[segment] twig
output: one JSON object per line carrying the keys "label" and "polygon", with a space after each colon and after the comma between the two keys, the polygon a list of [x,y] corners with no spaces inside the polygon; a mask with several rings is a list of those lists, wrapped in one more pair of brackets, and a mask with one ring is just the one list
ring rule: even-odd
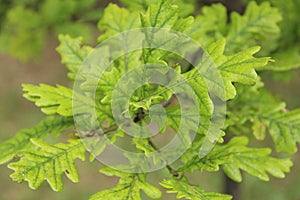
{"label": "twig", "polygon": [[[168,163],[166,166],[167,170],[168,168],[169,173],[173,175],[173,176],[177,178],[178,176],[179,178],[179,175],[177,171],[172,168]],[[156,146],[150,139],[149,137],[148,139],[147,139],[149,143],[156,151],[160,152],[160,151]]]}

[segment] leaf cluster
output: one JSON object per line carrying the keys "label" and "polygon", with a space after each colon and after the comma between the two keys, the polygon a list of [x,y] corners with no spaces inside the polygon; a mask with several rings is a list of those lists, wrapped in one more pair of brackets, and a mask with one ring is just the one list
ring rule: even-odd
{"label": "leaf cluster", "polygon": [[0,51],[9,55],[21,61],[39,60],[42,51],[46,44],[47,37],[49,32],[54,35],[61,34],[68,34],[74,37],[84,35],[86,43],[92,40],[93,26],[101,15],[102,11],[94,8],[98,2],[97,0],[80,0],[76,1],[72,0],[66,0],[62,1],[58,0],[46,0],[42,1],[36,0],[15,0],[9,1],[1,0],[0,17]]}
{"label": "leaf cluster", "polygon": [[[101,168],[100,172],[108,176],[120,177],[118,184],[113,188],[101,191],[91,196],[90,200],[111,199],[142,199],[141,191],[154,200],[162,197],[161,188],[170,193],[177,193],[177,198],[194,199],[232,199],[230,195],[204,191],[203,189],[189,182],[186,176],[186,172],[201,171],[217,172],[221,170],[234,181],[241,182],[243,178],[242,171],[265,181],[269,181],[269,175],[283,179],[293,164],[289,157],[283,158],[269,147],[259,148],[248,144],[250,139],[265,140],[267,133],[272,137],[275,149],[279,153],[294,154],[297,150],[297,145],[300,141],[300,109],[289,111],[284,103],[275,97],[265,88],[260,76],[260,71],[271,70],[287,70],[300,66],[284,62],[280,57],[283,46],[289,43],[281,20],[293,19],[280,13],[283,5],[276,1],[259,3],[251,2],[246,6],[245,14],[231,13],[228,20],[226,8],[221,3],[203,7],[201,13],[193,17],[195,3],[190,0],[158,0],[154,1],[136,0],[121,0],[126,7],[122,8],[115,4],[110,4],[105,8],[104,13],[98,24],[98,28],[103,33],[98,37],[99,43],[119,33],[138,28],[165,28],[182,32],[201,44],[219,71],[223,81],[226,94],[222,100],[228,104],[225,122],[220,135],[214,147],[207,155],[199,156],[199,150],[204,143],[216,107],[213,103],[205,81],[214,82],[198,74],[197,67],[183,66],[181,57],[156,49],[143,49],[123,55],[113,62],[100,78],[81,74],[80,69],[88,57],[96,48],[83,45],[83,38],[66,35],[59,35],[60,45],[56,48],[69,71],[68,77],[72,80],[80,79],[80,86],[84,92],[80,93],[64,86],[36,85],[23,84],[24,97],[35,104],[47,117],[33,128],[22,130],[14,137],[0,144],[0,163],[4,164],[16,157],[21,158],[7,165],[14,171],[10,177],[18,182],[27,181],[30,187],[37,189],[45,179],[56,192],[63,189],[61,178],[63,173],[73,182],[80,181],[74,163],[75,159],[85,160],[85,153],[89,151],[91,163],[105,150],[107,145],[125,143],[132,146],[135,152],[153,160],[153,163],[165,163],[168,176],[159,181],[160,189],[150,183],[147,178],[148,173],[138,173],[122,171],[111,167]],[[145,76],[146,70],[142,67],[133,78],[125,80],[125,84],[117,85],[122,76],[139,66],[152,63],[160,64],[160,68],[155,70],[167,77],[166,69],[172,68],[183,76],[193,90],[200,110],[201,120],[197,127],[196,135],[193,141],[189,135],[190,129],[194,126],[193,113],[183,112],[172,91],[150,83],[145,84],[130,95],[125,92],[127,84],[138,82]],[[175,164],[169,164],[166,160],[171,154],[160,153],[154,136],[147,138],[125,137],[123,127],[119,127],[111,112],[114,89],[128,97],[128,118],[138,125],[135,131],[141,133],[142,127],[146,126],[151,118],[156,118],[165,123],[159,133],[164,136],[169,132],[176,132],[183,145],[188,147],[187,151],[182,155]],[[72,106],[74,100],[80,101],[82,106],[76,110],[76,114],[88,118],[87,110],[94,107],[98,122],[90,121],[93,129],[81,130],[74,128],[73,116],[75,112]],[[57,136],[73,127],[70,140],[64,143],[50,144],[44,138],[49,132]],[[145,167],[140,158],[127,155],[130,164],[137,168]],[[167,116],[166,120],[161,119],[162,111],[158,109],[150,113],[150,107],[158,105],[163,107]],[[97,84],[95,97],[89,95],[93,84]],[[89,66],[89,71],[97,73],[97,66]],[[274,56],[274,59],[262,56]],[[150,45],[153,40],[146,40]],[[108,49],[104,54],[111,53]],[[290,11],[294,16],[296,11]],[[100,128],[94,125],[100,123]],[[86,143],[82,144],[83,139]]]}

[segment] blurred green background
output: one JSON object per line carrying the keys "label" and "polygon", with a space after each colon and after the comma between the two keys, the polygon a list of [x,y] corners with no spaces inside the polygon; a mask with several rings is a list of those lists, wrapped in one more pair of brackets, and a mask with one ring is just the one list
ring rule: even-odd
{"label": "blurred green background", "polygon": [[[7,54],[0,54],[0,124],[0,142],[14,135],[18,130],[35,125],[43,116],[39,109],[22,97],[21,83],[31,83],[36,84],[40,83],[57,84],[71,86],[71,84],[67,79],[67,70],[60,62],[60,58],[55,49],[58,45],[56,33],[60,31],[53,31],[53,26],[49,26],[43,29],[45,32],[42,38],[44,44],[37,53],[40,54],[39,59],[31,61],[27,59],[23,62],[15,59]],[[117,179],[99,174],[98,170],[102,165],[98,162],[93,163],[77,161],[77,164],[81,182],[76,184],[72,183],[64,178],[65,187],[63,191],[59,193],[53,192],[45,181],[38,191],[30,190],[26,182],[19,184],[10,180],[9,175],[12,171],[7,168],[6,165],[0,166],[0,200],[21,200],[50,199],[54,200],[67,199],[88,199],[89,196],[103,189],[111,187],[116,183]],[[271,179],[271,182],[263,182],[255,178],[245,175],[242,185],[240,183],[241,194],[240,199],[245,200],[255,199],[258,200],[300,200],[300,154],[298,153],[293,156],[294,166],[285,179]],[[288,103],[288,108],[295,108],[300,107],[300,92],[299,88],[300,84],[300,71],[297,70],[292,73],[283,75],[286,77],[290,77],[290,81],[278,80],[278,74],[264,73],[263,78],[267,86],[274,94],[284,100]],[[191,183],[199,184],[203,189],[211,191],[222,192],[224,185],[224,176],[221,172],[217,173],[205,173],[197,173],[189,176]],[[90,16],[90,21],[82,21],[88,23],[92,27],[96,27],[95,15],[100,18],[102,10],[110,1],[97,1],[90,7],[94,12],[95,16]],[[90,36],[87,42],[90,44],[96,44],[96,38],[99,33],[95,28],[90,28]],[[0,0],[0,12],[1,18],[6,16],[3,12],[5,6],[10,5],[9,1]],[[164,174],[161,170],[150,175],[151,180]],[[175,195],[166,195],[161,199],[175,199]],[[21,52],[31,48],[24,46],[24,50],[20,49]],[[69,21],[76,21],[77,19],[70,18]],[[237,6],[233,0],[232,7]]]}

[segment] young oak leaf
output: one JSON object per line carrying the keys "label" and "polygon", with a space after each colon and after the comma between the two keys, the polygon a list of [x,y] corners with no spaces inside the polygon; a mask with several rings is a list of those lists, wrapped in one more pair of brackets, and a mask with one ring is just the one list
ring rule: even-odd
{"label": "young oak leaf", "polygon": [[[164,30],[168,29],[172,29],[175,25],[178,19],[178,6],[173,4],[172,0],[162,0],[157,4],[151,4],[148,8],[146,12],[141,14],[140,17],[141,23],[143,28],[152,28],[153,31],[146,31],[145,37],[146,41],[148,47],[154,47],[152,48],[143,49],[143,62],[146,63],[156,62],[161,59],[161,58],[166,52],[157,48],[161,43],[156,44],[156,39],[160,40],[164,34]],[[169,39],[169,43],[175,39],[174,37]]]}
{"label": "young oak leaf", "polygon": [[49,86],[51,85],[41,84],[37,86],[29,84],[23,84],[24,97],[30,101],[35,102],[35,106],[41,107],[41,111],[48,115],[58,114],[62,116],[73,116],[73,104],[79,105],[81,106],[76,107],[76,114],[85,113],[92,108],[96,107],[97,109],[101,110],[100,105],[94,102],[90,96],[73,92],[72,89],[63,86],[57,85],[57,87]]}
{"label": "young oak leaf", "polygon": [[63,185],[61,177],[64,172],[70,180],[74,182],[78,182],[79,180],[78,174],[74,163],[77,157],[78,158],[85,161],[85,154],[86,150],[84,145],[82,144],[81,140],[70,140],[68,144],[64,144],[60,143],[55,145],[51,145],[47,144],[40,140],[36,139],[31,139],[32,143],[39,149],[34,149],[26,151],[18,162],[9,163],[8,167],[14,170],[14,173],[10,175],[12,179],[19,182],[28,181],[29,187],[33,189],[37,189],[42,183],[45,179],[50,184],[51,188],[55,191],[60,191],[63,189]]}
{"label": "young oak leaf", "polygon": [[26,62],[30,60],[39,60],[43,47],[45,44],[46,34],[45,21],[41,18],[40,13],[35,11],[32,9],[28,9],[25,2],[24,3],[18,2],[19,3],[7,8],[10,9],[4,9],[5,5],[1,2],[1,16],[2,14],[1,23],[0,46],[1,52],[5,52],[8,53],[15,58],[21,61]]}
{"label": "young oak leaf", "polygon": [[[225,39],[221,39],[209,45],[206,50],[213,61],[218,70],[221,75],[224,82],[225,92],[226,96],[225,98],[226,100],[234,98],[236,95],[236,90],[233,84],[235,82],[247,85],[254,85],[257,79],[257,75],[255,69],[259,68],[265,65],[270,61],[273,61],[267,57],[257,58],[252,56],[260,50],[259,46],[249,48],[240,52],[230,55],[224,55],[225,45]],[[205,72],[203,76],[208,84],[215,85],[214,80],[210,80],[210,77],[206,77]],[[201,68],[202,63],[197,67],[201,71],[206,70]],[[218,86],[216,87],[222,87],[219,89],[223,90],[224,87]]]}
{"label": "young oak leaf", "polygon": [[199,157],[199,150],[202,144],[203,144],[203,139],[205,138],[200,138],[198,137],[193,143],[191,148],[190,148],[182,155],[180,159],[184,164],[176,170],[180,173],[189,172],[193,172],[193,170],[197,170],[201,172],[204,170],[211,172],[215,172],[219,170],[220,169],[220,165],[230,162],[232,158],[232,154],[231,154],[226,150],[225,152],[226,147],[222,148],[217,148],[220,146],[215,146],[215,147],[209,154],[202,158]]}
{"label": "young oak leaf", "polygon": [[139,16],[137,12],[135,11],[131,12],[125,8],[121,8],[119,7],[115,4],[110,4],[105,8],[103,17],[101,19],[98,24],[98,26],[99,30],[105,32],[105,33],[100,36],[99,35],[98,41],[103,41],[108,38],[114,35],[115,34],[124,32],[135,28],[139,28],[140,26]]}
{"label": "young oak leaf", "polygon": [[222,164],[222,168],[226,175],[235,181],[240,182],[242,181],[242,177],[240,171],[242,170],[253,176],[257,177],[262,180],[269,181],[269,177],[267,172],[275,177],[280,178],[284,178],[286,173],[290,171],[290,169],[293,164],[289,158],[285,159],[281,159],[270,157],[271,149],[265,148],[249,148],[245,146],[248,144],[248,139],[245,137],[237,137],[233,138],[228,144],[224,145],[227,146],[227,151],[233,154],[232,159],[232,163]]}
{"label": "young oak leaf", "polygon": [[279,152],[291,153],[295,153],[297,150],[297,141],[299,144],[300,140],[300,108],[295,110],[284,112],[278,112],[276,113],[272,112],[263,114],[260,118],[261,123],[268,129],[273,141],[274,141],[276,150]]}
{"label": "young oak leaf", "polygon": [[23,84],[24,97],[30,101],[35,102],[35,106],[41,107],[41,111],[48,115],[58,114],[64,116],[71,116],[73,115],[72,110],[72,89],[61,86],[53,87],[45,84],[41,84],[38,86],[33,85],[29,84]]}
{"label": "young oak leaf", "polygon": [[[287,3],[283,1],[271,0],[271,4],[280,11],[282,16],[282,20],[279,24],[280,32],[280,39],[276,41],[277,49],[271,53],[272,56],[276,62],[268,64],[264,69],[268,70],[283,71],[294,69],[300,67],[299,62],[300,64],[300,46],[299,41],[300,33],[299,29],[300,25],[299,20],[299,14],[300,5],[298,0],[291,0]],[[265,44],[272,46],[268,40]],[[267,36],[270,37],[270,34]]]}
{"label": "young oak leaf", "polygon": [[[274,49],[273,44],[277,44],[276,40],[278,39],[280,33],[280,29],[278,23],[282,18],[277,8],[272,8],[269,2],[264,2],[258,6],[255,1],[251,1],[248,5],[246,9],[245,14],[242,16],[235,12],[231,13],[231,21],[228,32],[226,36],[227,41],[229,45],[227,47],[226,52],[233,52],[241,50],[249,47],[252,45],[261,45],[265,48],[272,50],[272,48]],[[266,41],[268,42],[265,45],[262,43]]]}
{"label": "young oak leaf", "polygon": [[284,50],[288,47],[299,47],[299,43],[294,43],[297,41],[299,42],[300,33],[299,30],[299,24],[300,26],[299,19],[299,13],[300,5],[298,0],[291,0],[287,3],[283,1],[273,0],[271,0],[271,4],[275,7],[281,12],[283,20],[280,23],[281,37],[279,41],[280,43],[280,50]]}
{"label": "young oak leaf", "polygon": [[129,8],[127,9],[134,10],[142,10],[146,11],[148,7],[152,4],[157,4],[162,0],[119,0],[127,7]]}
{"label": "young oak leaf", "polygon": [[206,84],[203,78],[202,78],[197,70],[192,70],[188,72],[183,74],[183,76],[189,83],[189,84],[193,89],[197,98],[200,113],[200,121],[199,128],[198,132],[202,134],[206,134],[211,123],[211,118],[213,111],[213,103],[211,99],[210,100],[209,92]]}
{"label": "young oak leaf", "polygon": [[188,181],[186,177],[182,177],[181,179],[174,179],[168,180],[164,179],[160,184],[162,186],[167,189],[167,193],[177,193],[177,198],[179,199],[183,198],[193,200],[229,200],[233,198],[229,195],[212,192],[207,192],[205,191],[199,187],[194,185],[191,185]]}
{"label": "young oak leaf", "polygon": [[[271,7],[269,2],[265,2],[259,5],[254,0],[247,5],[245,13],[241,15],[235,12],[231,12],[230,20],[227,19],[227,12],[226,7],[221,4],[213,4],[209,6],[204,6],[202,9],[202,14],[197,16],[194,22],[186,32],[190,36],[204,46],[206,46],[222,37],[226,38],[228,44],[225,51],[229,53],[236,52],[256,45],[260,45],[265,53],[275,49],[278,43],[277,40],[280,34],[278,23],[281,19],[281,15],[277,8]],[[214,14],[218,12],[218,15]],[[226,22],[230,21],[230,23]]]}
{"label": "young oak leaf", "polygon": [[68,35],[59,35],[59,37],[60,45],[56,48],[57,52],[61,55],[61,62],[66,65],[70,72],[68,73],[68,77],[73,80],[76,78],[76,75],[79,69],[82,65],[84,61],[92,50],[93,50],[93,48],[88,46],[82,46],[82,37],[73,38]]}
{"label": "young oak leaf", "polygon": [[163,0],[158,4],[154,4],[150,5],[146,13],[145,14],[141,14],[141,21],[142,27],[147,27],[164,28],[168,28],[170,29],[174,25],[178,18],[178,6],[174,5],[172,5],[171,0]]}
{"label": "young oak leaf", "polygon": [[[162,1],[160,0],[121,0],[122,3],[129,9],[133,11],[140,10],[146,11],[149,6],[153,4],[157,5],[158,4]],[[173,0],[173,3],[179,7],[181,8],[179,14],[183,17],[193,14],[193,13],[195,9],[194,3],[195,5],[195,0]]]}
{"label": "young oak leaf", "polygon": [[[112,91],[116,90],[116,84],[122,77],[126,73],[131,70],[135,67],[141,65],[141,63],[139,59],[141,53],[137,51],[136,52],[132,52],[124,55],[119,58],[116,63],[109,67],[108,70],[103,73],[99,79],[97,85],[97,98],[101,98],[101,102],[105,104],[109,104],[111,103],[111,99]],[[83,86],[87,86],[91,83],[87,82],[83,84]],[[123,86],[126,88],[129,86]]]}
{"label": "young oak leaf", "polygon": [[141,200],[141,196],[140,191],[141,190],[148,196],[153,199],[159,199],[161,196],[161,191],[147,182],[145,174],[136,174],[123,172],[107,167],[105,168],[100,169],[100,172],[103,173],[108,176],[116,176],[120,177],[119,183],[118,183],[116,187],[112,188],[113,189],[104,190],[91,196],[89,200],[100,200],[104,199],[119,200]]}
{"label": "young oak leaf", "polygon": [[[204,6],[202,9],[202,15],[198,15],[195,19],[191,26],[187,29],[185,33],[198,42],[202,45],[205,46],[215,41],[219,38],[225,37],[224,36],[227,30],[227,12],[226,7],[221,4],[213,4],[210,6]],[[215,14],[218,13],[218,15]]]}
{"label": "young oak leaf", "polygon": [[290,159],[283,159],[275,158],[270,156],[271,150],[267,148],[250,148],[246,146],[248,143],[248,138],[244,137],[236,137],[231,139],[229,143],[225,144],[217,144],[213,150],[206,156],[202,158],[199,157],[199,148],[198,146],[202,144],[200,140],[194,147],[186,152],[181,159],[185,163],[177,170],[180,172],[192,171],[195,169],[201,171],[204,169],[208,171],[218,171],[220,166],[222,168],[226,175],[235,181],[240,182],[242,181],[242,178],[240,170],[242,170],[253,176],[257,177],[262,180],[266,181],[270,180],[267,172],[275,177],[282,178],[286,177],[284,173],[289,172],[292,163]]}
{"label": "young oak leaf", "polygon": [[35,146],[30,142],[31,137],[32,138],[42,138],[48,134],[49,133],[56,135],[60,134],[62,132],[73,125],[74,124],[73,119],[72,117],[61,117],[49,116],[41,121],[40,123],[33,127],[29,129],[24,129],[18,132],[17,132],[15,136],[1,143],[0,144],[0,164],[3,164],[9,161],[19,154],[25,149],[30,149]]}
{"label": "young oak leaf", "polygon": [[194,113],[194,109],[193,111],[181,111],[179,106],[168,106],[170,107],[166,108],[168,120],[167,118],[167,125],[169,125],[176,133],[180,139],[182,144],[183,145],[187,147],[191,146],[192,140],[192,139],[189,133],[189,131],[196,131],[198,130],[193,130],[193,126],[194,128],[198,126],[197,122],[195,122],[195,118],[198,115]]}
{"label": "young oak leaf", "polygon": [[[279,152],[290,153],[290,154],[296,152],[297,148],[297,142],[300,143],[300,134],[299,130],[300,124],[300,110],[298,109],[287,111],[285,103],[281,102],[264,88],[251,88],[243,86],[238,86],[238,96],[228,104],[230,112],[227,113],[229,118],[226,120],[230,123],[229,128],[231,131],[240,132],[241,128],[245,127],[245,123],[250,121],[252,125],[252,131],[256,138],[263,140],[267,132],[270,134],[275,145],[275,149]],[[252,132],[247,129],[246,132],[250,133]]]}

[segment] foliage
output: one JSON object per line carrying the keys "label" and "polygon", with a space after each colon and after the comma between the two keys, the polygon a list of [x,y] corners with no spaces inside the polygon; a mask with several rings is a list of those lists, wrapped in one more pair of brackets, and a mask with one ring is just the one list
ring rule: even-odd
{"label": "foliage", "polygon": [[6,53],[19,60],[23,61],[38,60],[44,47],[49,31],[50,30],[53,35],[62,34],[69,34],[74,37],[85,35],[85,42],[90,42],[92,38],[93,25],[101,15],[101,10],[94,9],[98,2],[97,0],[66,0],[62,1],[58,0],[46,0],[42,1],[36,0],[17,0],[7,1],[1,0],[0,21],[0,51]]}
{"label": "foliage", "polygon": [[[259,2],[270,2],[271,5],[277,8],[277,10],[281,13],[282,19],[278,24],[281,33],[276,37],[280,38],[274,42],[274,50],[271,55],[277,62],[272,63],[269,65],[265,66],[266,69],[278,71],[284,71],[292,69],[299,67],[300,57],[299,49],[300,33],[300,28],[297,11],[300,9],[300,4],[298,0],[292,0],[287,3],[279,0],[272,0],[268,1],[262,0],[256,0]],[[265,46],[269,45],[267,42]]]}
{"label": "foliage", "polygon": [[117,171],[113,169],[109,168],[103,168],[99,171],[102,173],[109,176],[116,176],[120,177],[119,183],[118,184],[115,188],[107,190],[105,190],[91,196],[90,200],[105,199],[109,198],[110,199],[122,199],[135,200],[135,199],[139,200],[141,199],[140,194],[140,190],[143,190],[150,198],[157,199],[161,197],[161,191],[157,188],[148,183],[147,184],[146,175],[144,174],[134,174],[123,172]]}
{"label": "foliage", "polygon": [[222,168],[226,175],[236,182],[241,182],[242,178],[240,170],[242,170],[265,181],[269,181],[269,177],[266,172],[267,172],[276,177],[280,178],[284,178],[284,172],[288,172],[290,167],[292,166],[292,162],[288,159],[279,159],[270,157],[271,150],[267,148],[250,148],[245,146],[248,144],[248,139],[245,137],[236,137],[232,139],[225,145],[218,145],[204,158],[199,158],[198,154],[197,149],[199,149],[199,144],[197,144],[192,148],[186,152],[186,154],[182,156],[182,160],[185,164],[180,167],[179,170],[181,172],[191,171],[195,169],[201,171],[204,169],[208,171],[218,171],[220,166]]}
{"label": "foliage", "polygon": [[[284,61],[286,54],[282,53],[284,46],[293,43],[287,39],[293,33],[285,32],[284,21],[291,20],[295,29],[299,22],[291,16],[297,13],[289,3],[271,2],[274,7],[268,2],[258,4],[254,2],[249,3],[244,14],[232,13],[228,21],[226,8],[220,4],[202,7],[202,13],[196,16],[190,16],[194,11],[194,2],[181,0],[174,1],[168,0],[147,1],[137,0],[122,0],[127,9],[111,4],[106,8],[98,26],[102,33],[98,39],[99,43],[114,35],[131,29],[150,27],[172,29],[184,33],[202,45],[220,72],[226,93],[224,100],[228,105],[225,124],[214,148],[205,156],[199,156],[199,150],[204,142],[209,124],[213,121],[212,114],[216,108],[211,99],[203,77],[197,73],[197,66],[185,69],[181,64],[171,65],[175,63],[181,63],[182,59],[157,49],[146,49],[129,53],[115,60],[99,81],[94,76],[87,77],[80,73],[80,68],[96,47],[84,46],[82,37],[73,37],[66,35],[59,35],[60,44],[57,49],[69,71],[70,80],[80,79],[81,87],[85,92],[81,93],[66,87],[58,85],[56,87],[44,84],[36,85],[23,84],[25,98],[35,103],[47,117],[35,127],[18,132],[16,136],[0,144],[0,164],[7,163],[15,157],[21,158],[7,165],[13,170],[12,179],[19,182],[28,181],[30,188],[37,189],[46,179],[54,191],[59,191],[63,187],[61,177],[64,172],[73,183],[79,181],[74,162],[77,157],[84,161],[87,149],[91,154],[90,162],[103,153],[105,146],[114,143],[130,143],[136,152],[154,160],[154,163],[164,163],[169,155],[153,154],[158,150],[155,141],[155,135],[149,138],[125,137],[124,131],[119,127],[112,114],[112,91],[116,90],[129,98],[128,108],[131,120],[142,126],[146,126],[150,116],[164,122],[160,117],[163,111],[157,109],[150,113],[150,106],[163,105],[167,114],[164,128],[159,131],[163,136],[172,131],[177,133],[184,146],[188,146],[187,150],[175,164],[168,164],[165,168],[169,175],[158,183],[169,193],[177,193],[177,198],[194,199],[231,199],[231,195],[214,192],[207,192],[198,186],[189,183],[186,173],[195,171],[193,170],[215,172],[222,170],[232,181],[241,182],[243,178],[241,170],[264,181],[268,181],[270,175],[282,179],[292,166],[292,160],[287,156],[283,158],[272,151],[272,147],[259,148],[248,144],[250,139],[265,140],[267,132],[271,136],[275,149],[278,153],[294,154],[297,150],[297,145],[300,141],[300,109],[289,111],[285,104],[272,95],[265,87],[260,77],[260,71],[271,70],[288,70],[299,66],[299,53],[296,45],[289,48],[292,63]],[[125,73],[130,73],[134,67],[151,63],[160,63],[162,68],[155,70],[162,73],[169,67],[182,74],[194,91],[202,117],[194,140],[189,137],[189,130],[194,124],[191,112],[181,112],[179,104],[170,91],[159,86],[148,83],[139,88],[132,94],[126,94],[126,86],[143,78],[146,72],[142,67],[134,79],[125,80],[126,84],[115,86]],[[115,188],[101,191],[91,196],[90,200],[105,199],[142,199],[142,192],[152,199],[161,198],[161,191],[150,183],[147,178],[148,173],[140,173],[121,171],[108,166],[99,171],[108,176],[121,177]],[[68,143],[49,144],[45,138],[48,133],[58,135],[74,125],[73,114],[85,116],[87,109],[94,108],[100,126],[90,130],[74,130]],[[75,8],[66,3],[63,15],[52,15],[53,18],[58,16],[66,20]],[[129,164],[143,168],[138,159],[128,155]],[[94,83],[97,84],[95,97],[96,101],[88,94]],[[36,15],[19,6],[19,12],[31,17]],[[72,105],[77,99],[84,104],[75,111]],[[280,13],[284,6],[290,9],[290,16]],[[24,23],[24,27],[28,28],[39,22],[32,20],[32,23]],[[97,72],[97,66],[89,66],[90,72]],[[180,119],[184,121],[184,132],[180,128]],[[85,147],[80,139],[90,141]],[[48,18],[49,22],[53,22],[57,19]],[[298,41],[298,36],[293,37],[293,41]],[[216,12],[223,17],[216,17]],[[109,50],[102,54],[110,54]],[[138,127],[137,133],[143,128]],[[82,35],[88,38],[88,33]],[[148,43],[154,42],[149,38]],[[296,4],[297,0],[291,1]]]}
{"label": "foliage", "polygon": [[29,186],[34,189],[38,188],[44,180],[47,180],[53,190],[58,191],[62,190],[63,186],[61,178],[62,173],[66,173],[69,179],[74,182],[78,182],[79,178],[75,167],[74,162],[76,158],[85,159],[85,148],[80,140],[70,140],[70,144],[57,144],[53,146],[45,143],[36,139],[32,139],[31,142],[39,148],[30,151],[26,151],[20,161],[15,163],[12,163],[7,166],[15,171],[11,176],[12,180],[21,181],[26,180],[29,182]]}
{"label": "foliage", "polygon": [[197,186],[192,185],[188,183],[187,179],[183,177],[181,180],[171,179],[173,180],[164,180],[160,183],[163,187],[169,189],[173,189],[166,192],[171,193],[178,193],[177,196],[178,199],[182,198],[194,200],[202,200],[209,199],[224,200],[231,199],[231,196],[210,192],[206,192]]}

